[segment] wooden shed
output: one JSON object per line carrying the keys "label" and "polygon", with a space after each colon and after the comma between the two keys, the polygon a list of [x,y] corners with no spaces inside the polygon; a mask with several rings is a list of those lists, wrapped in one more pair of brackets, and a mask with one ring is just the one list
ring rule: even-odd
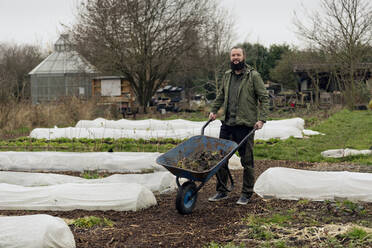
{"label": "wooden shed", "polygon": [[98,97],[100,104],[116,104],[121,110],[124,118],[126,114],[134,114],[138,112],[137,98],[135,93],[129,82],[125,77],[121,76],[102,76],[93,78],[92,83],[92,94],[94,97]]}

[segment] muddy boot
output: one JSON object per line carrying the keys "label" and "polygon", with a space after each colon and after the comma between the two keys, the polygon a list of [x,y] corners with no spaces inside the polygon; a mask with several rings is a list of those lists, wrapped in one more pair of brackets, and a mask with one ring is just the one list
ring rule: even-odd
{"label": "muddy boot", "polygon": [[249,194],[241,194],[240,198],[239,199],[236,203],[236,204],[241,205],[246,205],[249,201],[250,197],[251,199],[252,193],[247,193]]}
{"label": "muddy boot", "polygon": [[221,200],[229,198],[228,197],[228,196],[226,192],[217,192],[217,194],[212,197],[208,198],[208,201],[212,202],[216,202]]}

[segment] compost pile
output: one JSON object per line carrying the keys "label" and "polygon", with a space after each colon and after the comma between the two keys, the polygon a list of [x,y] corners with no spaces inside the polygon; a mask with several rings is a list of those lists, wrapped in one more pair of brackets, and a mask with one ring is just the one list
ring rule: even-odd
{"label": "compost pile", "polygon": [[177,164],[177,167],[189,170],[198,172],[202,172],[210,169],[223,159],[225,155],[226,155],[224,151],[220,150],[221,151],[202,151],[193,153],[191,156],[180,159]]}

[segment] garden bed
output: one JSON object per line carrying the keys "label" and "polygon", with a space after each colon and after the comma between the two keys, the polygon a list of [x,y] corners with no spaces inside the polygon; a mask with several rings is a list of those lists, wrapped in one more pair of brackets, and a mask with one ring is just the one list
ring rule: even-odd
{"label": "garden bed", "polygon": [[[245,206],[236,205],[241,185],[242,170],[232,171],[237,186],[226,201],[215,203],[208,202],[207,198],[215,193],[215,179],[210,180],[199,192],[198,201],[192,214],[183,216],[179,214],[175,208],[176,193],[156,195],[158,205],[136,212],[98,211],[86,211],[78,210],[66,212],[46,211],[0,211],[0,215],[21,215],[43,213],[64,218],[69,224],[74,235],[77,247],[218,247],[214,245],[235,244],[238,248],[241,243],[246,247],[257,247],[261,245],[265,247],[284,247],[289,246],[298,247],[302,246],[315,247],[334,247],[338,244],[345,247],[352,243],[357,247],[372,247],[371,239],[356,235],[333,234],[323,236],[319,234],[330,224],[339,225],[349,225],[354,224],[364,227],[372,228],[372,203],[328,202],[321,202],[273,200],[265,201],[256,195],[253,195],[251,202]],[[272,161],[262,160],[256,162],[256,177],[268,168],[277,166],[294,168],[326,170],[328,164],[314,164],[306,162]],[[109,220],[113,222],[113,226],[98,226],[88,227],[73,225],[71,220],[86,216],[95,216]],[[360,167],[344,163],[337,166],[331,165],[332,169],[336,168],[341,170],[359,171]],[[369,167],[365,171],[371,172]]]}

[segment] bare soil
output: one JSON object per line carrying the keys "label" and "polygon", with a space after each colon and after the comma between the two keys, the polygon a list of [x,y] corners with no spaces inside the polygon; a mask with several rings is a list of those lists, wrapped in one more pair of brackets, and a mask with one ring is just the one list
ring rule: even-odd
{"label": "bare soil", "polygon": [[[176,192],[169,194],[156,195],[157,205],[141,211],[133,212],[99,211],[86,211],[78,210],[65,212],[51,211],[0,211],[0,215],[22,215],[44,213],[68,219],[73,219],[88,216],[105,217],[115,222],[114,228],[108,227],[78,228],[72,225],[70,227],[74,235],[77,247],[95,247],[99,248],[108,247],[207,247],[213,242],[221,244],[233,243],[237,245],[242,244],[246,247],[257,247],[266,242],[264,237],[256,236],[252,238],[252,227],[245,221],[248,216],[271,216],[276,213],[281,214],[291,213],[292,217],[291,221],[286,228],[272,228],[269,230],[275,234],[274,240],[285,240],[286,245],[296,247],[334,247],[324,245],[327,241],[326,237],[320,235],[316,230],[323,230],[326,225],[335,225],[344,226],[352,223],[372,228],[372,203],[358,203],[358,210],[345,209],[331,202],[307,202],[276,200],[265,201],[258,196],[254,194],[250,201],[245,207],[234,203],[238,200],[241,184],[242,170],[231,171],[237,184],[234,191],[230,193],[229,198],[221,202],[214,203],[208,202],[207,198],[215,193],[215,178],[211,179],[199,192],[196,207],[191,215],[180,215],[175,208]],[[302,162],[276,161],[256,161],[256,177],[268,168],[280,166],[294,168],[311,169],[315,168],[326,170],[327,164],[315,164]],[[341,163],[337,168],[344,170],[359,171],[361,167]],[[350,240],[338,236],[339,241],[345,247],[349,245]],[[372,243],[364,243],[361,247],[372,247]]]}

